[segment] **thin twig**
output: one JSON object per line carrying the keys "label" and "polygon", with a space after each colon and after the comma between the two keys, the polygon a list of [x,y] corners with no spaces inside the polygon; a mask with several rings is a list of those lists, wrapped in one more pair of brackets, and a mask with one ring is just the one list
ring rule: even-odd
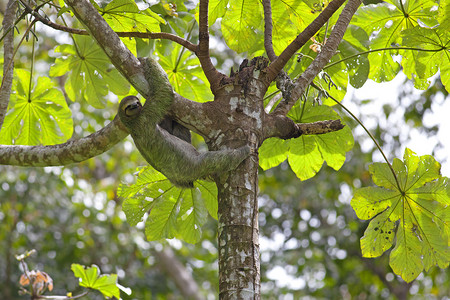
{"label": "thin twig", "polygon": [[398,190],[402,190],[397,176],[392,166],[378,142],[372,134],[368,129],[356,115],[355,115],[345,106],[336,99],[314,83],[312,83],[311,86],[320,91],[324,92],[326,96],[330,98],[331,99],[343,109],[362,127],[367,134],[372,140],[388,165],[393,176],[396,182]]}
{"label": "thin twig", "polygon": [[[180,37],[170,33],[160,32],[115,32],[120,37],[144,38],[153,39],[165,39],[170,40],[179,44],[185,47],[189,50],[193,52],[197,51],[197,45],[194,44]],[[20,0],[25,7],[25,11],[29,13],[35,17],[38,21],[56,30],[78,35],[89,35],[89,31],[82,29],[71,28],[63,25],[57,24],[53,22],[48,19],[41,16],[37,11],[32,9],[24,0]]]}
{"label": "thin twig", "polygon": [[271,4],[271,0],[263,0],[264,18],[264,22],[265,26],[264,31],[264,46],[269,59],[271,61],[275,60],[277,57],[274,51],[273,46],[272,36],[273,30],[273,24],[272,15]]}

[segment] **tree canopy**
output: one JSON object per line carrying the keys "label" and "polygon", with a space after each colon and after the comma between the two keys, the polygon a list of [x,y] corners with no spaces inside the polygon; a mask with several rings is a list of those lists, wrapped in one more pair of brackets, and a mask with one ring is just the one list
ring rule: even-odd
{"label": "tree canopy", "polygon": [[[115,287],[112,293],[99,289],[106,296],[118,296],[117,278],[136,292],[131,298],[181,293],[185,297],[198,297],[209,292],[227,300],[237,294],[244,298],[276,296],[283,292],[321,297],[366,295],[374,290],[376,295],[403,298],[410,294],[444,295],[449,289],[439,288],[438,282],[448,282],[450,185],[447,177],[441,175],[439,162],[431,155],[419,155],[407,147],[404,153],[386,153],[381,145],[390,137],[396,150],[401,147],[400,136],[389,132],[389,128],[368,128],[364,123],[364,102],[352,113],[342,101],[349,87],[362,88],[367,81],[389,82],[402,72],[407,78],[405,84],[425,92],[413,103],[422,110],[407,109],[403,123],[433,134],[437,128],[426,128],[420,121],[437,94],[447,96],[450,89],[450,1],[391,0],[360,6],[360,0],[306,1],[283,0],[195,1],[37,1],[11,0],[2,9],[3,76],[0,92],[0,163],[4,165],[0,176],[2,235],[5,268],[1,278],[16,283],[11,255],[38,247],[39,258],[65,278],[70,267],[85,287],[96,289],[105,282]],[[116,114],[118,98],[136,94],[148,99],[150,86],[137,57],[154,57],[167,74],[176,96],[167,115],[193,132],[193,145],[208,151],[235,148],[256,139],[258,152],[233,171],[195,182],[193,189],[180,189],[142,160]],[[282,266],[296,288],[269,280],[277,265]],[[351,130],[360,125],[376,145],[364,154],[358,145],[364,138]],[[179,273],[194,270],[194,277],[184,281],[163,262],[172,260]],[[179,291],[159,275],[156,264],[171,277]],[[101,277],[97,267],[85,268],[77,263],[100,265],[103,272],[118,273]],[[380,151],[384,161],[369,164],[374,151]],[[347,201],[335,200],[344,195],[343,186],[354,194]],[[395,102],[384,110],[384,117],[402,105]],[[58,291],[74,290],[74,282],[67,281]],[[67,271],[58,270],[56,261],[64,262]],[[174,258],[170,245],[179,253],[181,262]],[[6,295],[12,299],[15,292],[8,286]],[[379,264],[367,259],[381,256]],[[258,235],[261,234],[261,268]],[[273,254],[282,249],[283,259]],[[39,167],[22,170],[16,166]],[[433,281],[432,288],[426,287],[426,281]]]}

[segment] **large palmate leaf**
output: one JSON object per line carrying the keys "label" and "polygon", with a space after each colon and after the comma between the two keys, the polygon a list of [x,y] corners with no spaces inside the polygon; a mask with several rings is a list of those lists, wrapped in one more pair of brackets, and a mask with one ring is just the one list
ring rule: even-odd
{"label": "large palmate leaf", "polygon": [[[371,5],[365,6],[358,10],[352,23],[364,29],[369,35],[374,34],[374,36],[371,40],[370,49],[382,49],[382,51],[376,51],[369,54],[370,68],[369,78],[379,82],[392,80],[400,70],[400,65],[394,60],[392,56],[398,53],[388,49],[396,46],[401,45],[401,35],[402,30],[412,28],[420,24],[425,24],[432,26],[437,24],[436,18],[437,10],[435,1],[431,0],[421,0],[403,1],[391,0],[378,5]],[[403,57],[414,54],[410,51],[402,51]]]}
{"label": "large palmate leaf", "polygon": [[50,76],[61,76],[69,74],[65,84],[65,90],[72,101],[84,99],[95,108],[104,108],[106,101],[106,95],[110,91],[118,95],[124,95],[128,93],[129,89],[129,84],[116,69],[112,67],[109,59],[92,38],[81,36],[74,36],[74,45],[65,44],[57,47],[54,51],[62,54],[63,56],[56,59],[55,63],[50,70]]}
{"label": "large palmate leaf", "polygon": [[[279,164],[287,158],[290,166],[295,173],[301,180],[305,180],[314,176],[320,169],[326,160],[327,165],[338,171],[345,161],[345,155],[353,146],[354,141],[350,130],[347,126],[343,129],[338,131],[320,135],[302,136],[298,138],[285,141],[275,138],[266,140],[261,147],[259,151],[260,155],[260,165],[264,170],[275,166]],[[303,111],[298,105],[291,110],[290,115],[295,122],[300,123],[306,123],[324,120],[339,119],[339,117],[330,106],[314,106],[306,103],[307,107]]]}
{"label": "large palmate leaf", "polygon": [[[160,32],[160,24],[165,24],[165,20],[148,8],[141,11],[134,1],[130,0],[114,0],[103,7],[96,6],[97,10],[101,13],[102,17],[106,20],[113,30],[117,32]],[[136,55],[136,39],[122,38],[122,40],[131,52]]]}
{"label": "large palmate leaf", "polygon": [[166,72],[173,87],[176,92],[183,96],[199,102],[205,102],[213,99],[213,95],[209,87],[209,83],[200,66],[198,59],[189,52],[184,50],[180,45],[174,45],[170,55],[168,56],[160,56],[159,62]]}
{"label": "large palmate leaf", "polygon": [[[342,60],[343,58],[348,72],[350,84],[356,88],[361,88],[367,80],[370,72],[370,64],[367,55],[357,55],[369,50],[369,38],[366,32],[359,27],[353,26],[349,26],[345,33],[342,41],[339,45],[339,50],[338,55]],[[349,57],[353,58],[347,59]]]}
{"label": "large palmate leaf", "polygon": [[217,218],[217,189],[214,183],[200,180],[194,183],[194,188],[190,189],[181,189],[173,186],[165,176],[150,167],[147,167],[139,170],[139,175],[135,184],[127,185],[120,185],[118,191],[118,195],[125,199],[123,205],[123,209],[127,217],[128,222],[133,226],[142,221],[145,221],[145,229],[147,240],[156,240],[176,237],[190,243],[196,243],[201,237],[201,228],[207,220],[208,213],[215,218]]}
{"label": "large palmate leaf", "polygon": [[369,169],[375,184],[379,187],[368,187],[357,190],[351,202],[353,208],[360,219],[367,220],[373,218],[361,239],[361,246],[363,257],[377,257],[395,244],[394,248],[390,254],[390,264],[394,272],[402,277],[405,281],[409,282],[416,278],[423,270],[428,270],[435,265],[444,268],[448,267],[450,259],[449,242],[450,214],[450,186],[447,178],[440,176],[440,164],[431,156],[417,156],[410,150],[406,148],[403,161],[395,159],[392,166],[395,176],[389,166],[383,163],[376,163],[371,165]]}
{"label": "large palmate leaf", "polygon": [[16,92],[11,95],[11,100],[8,113],[5,118],[0,136],[0,144],[36,145],[41,144],[48,145],[61,143],[66,141],[72,136],[73,130],[73,122],[71,116],[71,112],[61,91],[55,87],[50,78],[46,77],[39,77],[37,81],[32,80],[30,71],[15,69],[14,88]]}
{"label": "large palmate leaf", "polygon": [[262,25],[262,6],[258,0],[234,0],[229,3],[229,7],[222,20],[222,33],[226,43],[230,48],[239,53],[247,51],[255,45],[258,41],[256,30]]}
{"label": "large palmate leaf", "polygon": [[418,26],[404,31],[403,32],[403,41],[404,45],[412,47],[418,47],[425,50],[415,52],[414,55],[406,56],[403,61],[404,71],[409,77],[416,76],[422,79],[426,79],[434,75],[439,69],[442,83],[446,88],[450,92],[450,37],[449,30],[441,28],[432,29],[424,28]]}

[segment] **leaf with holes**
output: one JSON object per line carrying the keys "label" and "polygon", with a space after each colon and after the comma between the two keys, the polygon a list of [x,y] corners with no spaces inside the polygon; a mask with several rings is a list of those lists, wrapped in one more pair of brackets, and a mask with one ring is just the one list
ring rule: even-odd
{"label": "leaf with holes", "polygon": [[387,164],[381,163],[372,164],[369,169],[374,182],[380,187],[368,187],[357,190],[351,202],[353,208],[360,219],[367,220],[373,218],[361,239],[361,248],[364,257],[377,257],[395,244],[394,248],[390,254],[390,265],[394,272],[402,277],[405,281],[409,282],[416,278],[423,270],[427,271],[434,265],[444,268],[448,267],[450,259],[449,240],[450,213],[448,207],[450,203],[450,186],[447,178],[440,176],[440,165],[431,155],[419,156],[406,148],[403,161],[395,158],[391,169]]}

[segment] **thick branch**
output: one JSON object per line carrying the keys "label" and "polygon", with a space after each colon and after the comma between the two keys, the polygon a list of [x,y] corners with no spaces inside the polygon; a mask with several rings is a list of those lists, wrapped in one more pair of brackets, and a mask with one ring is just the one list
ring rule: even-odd
{"label": "thick branch", "polygon": [[337,120],[330,120],[320,121],[309,123],[295,123],[289,118],[285,116],[273,115],[267,115],[265,122],[265,126],[266,130],[264,133],[264,139],[271,137],[277,137],[283,139],[287,139],[296,138],[302,135],[318,135],[338,131],[344,128],[344,126],[339,119]]}
{"label": "thick branch", "polygon": [[351,20],[352,17],[361,3],[361,0],[349,0],[342,12],[335,26],[322,50],[301,76],[297,80],[293,89],[291,92],[291,97],[278,105],[274,112],[275,114],[284,115],[288,112],[317,75],[328,62],[335,53]]}
{"label": "thick branch", "polygon": [[289,46],[281,53],[279,57],[275,59],[271,65],[267,68],[268,75],[267,79],[272,82],[288,61],[295,53],[298,50],[312,37],[316,34],[316,33],[331,17],[339,8],[346,0],[333,0],[319,15],[313,22],[306,27],[304,31],[299,34]]}
{"label": "thick branch", "polygon": [[[4,39],[4,50],[3,73],[3,79],[1,84],[0,95],[0,130],[1,130],[6,113],[9,102],[12,84],[13,76],[13,72],[14,66],[13,66],[14,40],[14,30],[12,27],[14,26],[15,15],[17,8],[17,2],[14,0],[10,0],[7,5],[2,25],[3,31],[7,33]],[[11,28],[13,30],[8,30]]]}
{"label": "thick branch", "polygon": [[0,164],[8,165],[41,167],[48,166],[55,166],[66,165],[83,161],[101,154],[107,151],[120,141],[124,139],[128,134],[127,130],[117,116],[112,122],[100,130],[84,138],[69,141],[62,144],[47,146],[18,146],[0,145]]}
{"label": "thick branch", "polygon": [[263,0],[264,18],[265,25],[264,34],[264,46],[267,54],[270,61],[274,61],[277,57],[275,53],[273,48],[272,35],[273,30],[271,5],[271,1],[269,0]]}
{"label": "thick branch", "polygon": [[219,72],[213,65],[210,57],[209,46],[208,16],[208,0],[200,0],[199,9],[199,41],[198,50],[196,53],[206,77],[207,77],[211,87],[211,91],[212,91],[214,95],[216,91],[219,86],[219,82],[225,75]]}

